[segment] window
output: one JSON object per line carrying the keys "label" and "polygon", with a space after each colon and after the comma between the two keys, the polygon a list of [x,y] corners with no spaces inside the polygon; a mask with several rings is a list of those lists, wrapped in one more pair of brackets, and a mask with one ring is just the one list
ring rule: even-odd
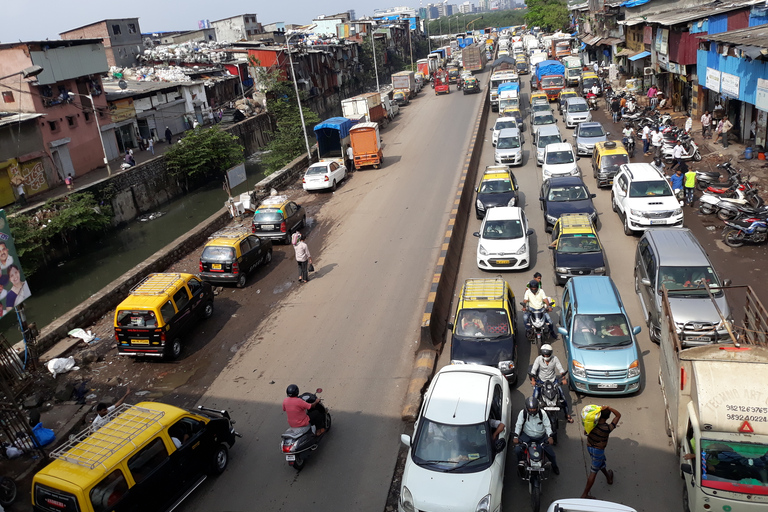
{"label": "window", "polygon": [[258,237],[254,236],[249,236],[248,238],[250,245],[253,249],[256,249],[260,247],[260,240]]}
{"label": "window", "polygon": [[121,34],[121,30],[119,24],[113,24],[112,27],[112,31],[114,35],[119,35]]}
{"label": "window", "polygon": [[90,493],[90,499],[95,512],[104,512],[112,510],[116,504],[128,490],[128,485],[121,470],[117,469],[106,477],[93,488]]}
{"label": "window", "polygon": [[503,396],[501,388],[498,384],[494,386],[493,400],[491,404],[490,415],[490,419],[500,420],[502,419],[501,415],[503,407]]}
{"label": "window", "polygon": [[128,460],[128,467],[136,483],[140,483],[164,462],[168,456],[167,450],[161,438],[157,437],[148,445]]}
{"label": "window", "polygon": [[93,119],[91,119],[91,114],[88,112],[84,112],[83,114],[85,122],[89,122]]}
{"label": "window", "polygon": [[58,122],[56,121],[48,121],[48,125],[50,129],[51,132],[55,132],[58,131]]}
{"label": "window", "polygon": [[74,116],[66,116],[67,122],[69,127],[75,127],[76,125],[76,120]]}
{"label": "window", "polygon": [[178,421],[168,429],[169,435],[177,448],[182,446],[203,429],[204,422],[187,417]]}
{"label": "window", "polygon": [[245,239],[240,243],[240,247],[241,255],[245,255],[247,253],[251,250],[251,248],[247,239]]}
{"label": "window", "polygon": [[167,323],[173,318],[176,313],[172,302],[169,300],[162,306],[161,311],[161,315],[164,321]]}
{"label": "window", "polygon": [[190,298],[187,291],[185,287],[183,287],[174,294],[173,299],[175,303],[178,310],[181,311],[189,302]]}
{"label": "window", "polygon": [[12,91],[3,91],[2,94],[3,99],[4,103],[11,103],[15,102],[14,96]]}
{"label": "window", "polygon": [[202,290],[202,286],[201,282],[196,279],[189,279],[191,280],[187,283],[191,293],[193,297],[199,292]]}
{"label": "window", "polygon": [[136,32],[136,25],[132,23],[129,23],[128,26],[128,33],[131,34],[137,33]]}

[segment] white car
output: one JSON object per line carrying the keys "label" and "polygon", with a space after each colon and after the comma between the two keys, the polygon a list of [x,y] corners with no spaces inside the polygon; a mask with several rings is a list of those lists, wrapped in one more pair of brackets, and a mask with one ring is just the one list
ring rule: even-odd
{"label": "white car", "polygon": [[494,125],[491,129],[492,133],[492,144],[494,147],[496,146],[500,131],[503,129],[512,128],[519,128],[515,117],[498,117]]}
{"label": "white car", "polygon": [[[414,426],[414,436],[402,435],[400,440],[409,447],[402,478],[398,508],[398,512],[414,512],[418,511],[443,512],[462,510],[480,512],[500,511],[507,450],[507,439],[511,431],[509,387],[502,373],[496,368],[479,365],[448,365],[437,372],[428,388],[420,414]],[[506,427],[494,442],[493,437],[495,421],[501,421]]]}
{"label": "white car", "polygon": [[542,168],[543,180],[547,180],[554,176],[580,176],[580,171],[577,164],[578,157],[574,151],[573,147],[570,143],[563,142],[550,144],[545,147]]}
{"label": "white car", "polygon": [[652,227],[683,227],[683,215],[682,204],[675,196],[667,179],[657,168],[647,163],[631,163],[622,165],[614,178],[611,194],[611,204],[613,211],[617,213],[624,223],[624,231],[626,235],[631,236],[637,231],[643,231]]}
{"label": "white car", "polygon": [[563,499],[554,501],[547,510],[547,512],[637,512],[636,509],[623,505],[606,501],[590,499],[573,498],[571,499]]}
{"label": "white car", "polygon": [[528,237],[533,234],[533,230],[529,228],[526,216],[520,207],[494,207],[487,210],[479,232],[475,232],[474,236],[479,238],[477,250],[477,268],[488,270],[520,270],[528,268],[530,264],[529,249],[530,247]]}
{"label": "white car", "polygon": [[329,160],[318,162],[310,166],[305,173],[303,180],[303,189],[306,191],[313,191],[326,189],[335,190],[338,184],[345,179],[347,175],[347,171],[345,166],[336,161]]}

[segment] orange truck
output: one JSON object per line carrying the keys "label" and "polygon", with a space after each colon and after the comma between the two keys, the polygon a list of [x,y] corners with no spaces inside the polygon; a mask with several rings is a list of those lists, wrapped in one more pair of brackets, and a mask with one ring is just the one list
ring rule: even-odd
{"label": "orange truck", "polygon": [[379,124],[372,122],[364,122],[356,125],[349,130],[350,136],[350,144],[353,150],[353,158],[355,170],[370,165],[377,169],[380,167],[383,161],[383,155],[379,130]]}

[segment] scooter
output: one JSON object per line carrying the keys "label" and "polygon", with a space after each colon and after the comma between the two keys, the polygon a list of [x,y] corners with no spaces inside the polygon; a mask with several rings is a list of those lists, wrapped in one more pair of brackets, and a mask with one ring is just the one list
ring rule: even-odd
{"label": "scooter", "polygon": [[318,449],[320,441],[330,432],[332,420],[330,413],[321,400],[317,395],[321,393],[322,389],[318,388],[315,394],[311,393],[303,393],[298,397],[308,403],[315,404],[314,408],[320,412],[324,419],[323,427],[326,431],[317,436],[313,426],[309,426],[296,428],[288,428],[281,436],[281,451],[285,456],[287,463],[299,472],[304,468],[306,461],[314,450]]}
{"label": "scooter", "polygon": [[521,443],[524,450],[524,466],[520,468],[522,479],[528,481],[528,485],[531,498],[531,505],[533,512],[540,512],[541,498],[541,483],[548,478],[551,467],[551,461],[544,461],[544,453],[538,443],[534,441],[528,444]]}
{"label": "scooter", "polygon": [[593,97],[588,98],[588,103],[590,111],[591,110],[598,110],[597,99],[596,95]]}
{"label": "scooter", "polygon": [[705,194],[700,197],[700,212],[706,214],[717,213],[718,218],[722,220],[729,220],[734,219],[741,215],[753,215],[761,211],[764,204],[763,199],[758,195],[756,190],[752,189],[743,194],[741,198],[730,198]]}
{"label": "scooter", "polygon": [[[687,140],[682,144],[683,148],[683,154],[680,160],[687,161],[685,160],[701,161],[702,157],[696,144],[693,140]],[[674,148],[671,146],[662,146],[662,156],[667,162],[671,162],[674,160],[673,155]]]}
{"label": "scooter", "polygon": [[745,242],[758,243],[765,242],[768,237],[768,223],[765,218],[748,218],[741,220],[729,220],[725,221],[726,227],[723,234],[724,241],[728,246],[736,248],[741,247]]}

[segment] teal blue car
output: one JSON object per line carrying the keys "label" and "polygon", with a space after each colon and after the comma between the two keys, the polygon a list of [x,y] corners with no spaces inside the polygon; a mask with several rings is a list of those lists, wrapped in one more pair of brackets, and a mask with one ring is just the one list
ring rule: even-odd
{"label": "teal blue car", "polygon": [[563,336],[567,356],[570,387],[578,393],[607,396],[631,394],[640,390],[642,373],[636,336],[641,330],[640,326],[632,327],[617,288],[609,276],[576,276],[567,281],[562,298],[561,326],[558,330]]}

